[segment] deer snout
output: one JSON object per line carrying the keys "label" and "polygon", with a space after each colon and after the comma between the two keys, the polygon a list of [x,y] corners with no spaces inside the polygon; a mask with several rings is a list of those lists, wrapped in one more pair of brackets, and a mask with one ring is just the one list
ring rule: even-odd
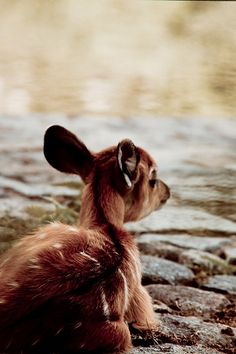
{"label": "deer snout", "polygon": [[164,182],[160,180],[159,182],[160,184],[161,193],[161,197],[160,199],[161,203],[165,203],[170,197],[171,196],[170,189]]}

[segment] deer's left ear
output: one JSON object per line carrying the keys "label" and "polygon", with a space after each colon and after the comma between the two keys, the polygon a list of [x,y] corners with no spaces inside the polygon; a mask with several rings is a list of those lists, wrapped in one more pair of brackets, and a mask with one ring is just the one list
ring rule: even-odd
{"label": "deer's left ear", "polygon": [[131,140],[125,139],[120,142],[117,147],[117,159],[119,168],[121,171],[124,177],[124,179],[128,188],[131,188],[137,176],[137,170],[138,164],[140,160],[140,154],[138,149]]}

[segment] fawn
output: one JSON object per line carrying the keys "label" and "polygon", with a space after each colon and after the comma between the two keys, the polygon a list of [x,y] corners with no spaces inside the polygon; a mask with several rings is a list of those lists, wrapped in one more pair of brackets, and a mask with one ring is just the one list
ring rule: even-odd
{"label": "fawn", "polygon": [[0,268],[0,351],[6,353],[62,353],[93,352],[99,353],[108,352],[125,352],[131,348],[131,339],[128,324],[143,332],[157,327],[150,296],[141,284],[141,274],[139,253],[133,236],[123,228],[124,222],[138,220],[144,217],[164,204],[170,196],[169,188],[157,177],[157,168],[155,162],[146,151],[136,146],[129,140],[123,140],[119,144],[97,153],[93,153],[73,134],[61,126],[52,126],[45,132],[44,145],[44,153],[48,163],[59,171],[80,175],[85,184],[82,199],[79,226],[71,226],[56,222],[41,228],[34,234],[24,237],[2,256]]}

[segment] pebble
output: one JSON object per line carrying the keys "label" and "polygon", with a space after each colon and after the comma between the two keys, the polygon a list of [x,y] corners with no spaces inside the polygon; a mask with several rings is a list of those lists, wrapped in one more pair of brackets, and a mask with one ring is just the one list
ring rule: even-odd
{"label": "pebble", "polygon": [[168,343],[166,344],[160,344],[155,346],[145,347],[137,347],[128,353],[130,354],[224,354],[223,352],[208,348],[205,346],[200,345],[184,346]]}
{"label": "pebble", "polygon": [[210,233],[215,233],[225,235],[235,234],[236,228],[236,222],[231,221],[219,216],[213,215],[204,210],[203,210],[189,206],[171,205],[171,201],[161,209],[161,210],[151,214],[150,216],[136,223],[131,223],[127,224],[128,231],[137,232],[159,232],[157,233],[166,232],[184,232],[187,230],[191,233],[196,233],[206,235]]}
{"label": "pebble", "polygon": [[153,256],[145,255],[141,255],[142,271],[143,277],[143,281],[145,284],[156,283],[165,283],[173,285],[180,284],[188,284],[192,282],[194,278],[193,272],[185,266],[172,261],[160,258]]}
{"label": "pebble", "polygon": [[143,243],[149,243],[155,246],[155,242],[162,242],[170,244],[179,247],[187,249],[194,249],[213,252],[220,249],[224,246],[231,243],[231,239],[228,237],[208,237],[192,236],[184,234],[180,235],[164,234],[144,234],[139,236],[137,240],[138,244]]}
{"label": "pebble", "polygon": [[204,282],[203,287],[209,289],[213,289],[217,291],[225,292],[232,295],[236,295],[236,276],[234,275],[216,275],[214,276],[208,277],[206,281]]}
{"label": "pebble", "polygon": [[196,268],[204,270],[211,273],[222,272],[224,273],[228,269],[230,268],[227,262],[216,255],[212,254],[213,253],[198,250],[194,249],[190,249],[182,252],[180,258],[180,262],[191,268]]}
{"label": "pebble", "polygon": [[209,291],[202,290],[191,287],[178,285],[171,285],[153,284],[146,287],[148,291],[154,300],[158,300],[165,303],[170,308],[181,312],[182,315],[196,315],[203,316],[207,314],[213,314],[214,312],[222,310],[225,307],[230,304],[229,300],[225,296],[221,294],[214,293]]}
{"label": "pebble", "polygon": [[155,238],[156,235],[153,235],[153,240],[150,240],[148,236],[148,240],[146,240],[146,235],[142,236],[137,238],[137,241],[138,247],[141,253],[155,256],[159,256],[170,260],[178,262],[180,254],[181,254],[182,250],[181,248],[164,242],[158,241]]}
{"label": "pebble", "polygon": [[[169,339],[170,342],[177,344],[181,343],[183,345],[202,345],[208,348],[216,348],[224,353],[234,353],[234,349],[236,348],[236,328],[226,326],[221,324],[210,323],[204,321],[200,318],[192,316],[185,317],[168,314],[159,314],[158,317],[160,320],[160,332],[159,336],[163,336]],[[230,335],[226,334],[228,332],[229,328],[231,328]],[[227,330],[225,334],[226,328]]]}

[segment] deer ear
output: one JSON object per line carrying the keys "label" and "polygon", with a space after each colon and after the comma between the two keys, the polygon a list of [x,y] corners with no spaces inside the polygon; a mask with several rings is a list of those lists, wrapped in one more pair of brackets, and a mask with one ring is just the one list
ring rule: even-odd
{"label": "deer ear", "polygon": [[82,142],[73,134],[66,129],[57,125],[55,125],[48,128],[45,134],[44,139],[44,154],[46,159],[51,166],[58,170],[62,172],[77,174],[81,176],[84,181],[91,171],[93,167],[94,159],[92,154]]}
{"label": "deer ear", "polygon": [[120,169],[124,177],[126,183],[129,188],[131,188],[132,187],[137,175],[137,167],[140,160],[140,154],[137,148],[131,140],[126,139],[121,141],[118,145],[117,150],[117,157],[119,169]]}

